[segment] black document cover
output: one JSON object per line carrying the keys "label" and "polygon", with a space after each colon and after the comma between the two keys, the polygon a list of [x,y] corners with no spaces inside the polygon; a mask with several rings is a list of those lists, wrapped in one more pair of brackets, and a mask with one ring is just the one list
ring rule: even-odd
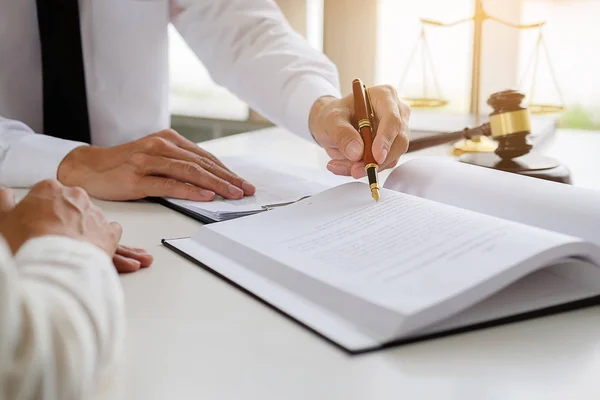
{"label": "black document cover", "polygon": [[157,197],[153,197],[151,198],[147,198],[147,200],[156,203],[160,204],[166,207],[196,220],[205,224],[208,224],[218,222],[205,216],[197,213],[189,209],[170,202],[163,198]]}

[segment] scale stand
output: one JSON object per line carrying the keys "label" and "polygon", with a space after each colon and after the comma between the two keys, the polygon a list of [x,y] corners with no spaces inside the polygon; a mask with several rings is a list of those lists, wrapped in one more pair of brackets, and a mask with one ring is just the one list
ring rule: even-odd
{"label": "scale stand", "polygon": [[[426,34],[426,26],[439,27],[451,27],[472,21],[474,25],[470,106],[470,113],[476,120],[476,125],[481,117],[480,108],[481,65],[483,29],[485,20],[491,20],[511,28],[522,30],[539,29],[539,37],[534,51],[527,65],[519,86],[521,87],[532,66],[533,74],[531,86],[529,90],[529,102],[528,107],[532,114],[553,114],[561,112],[565,109],[563,97],[550,59],[548,50],[543,37],[542,29],[546,22],[531,24],[515,24],[500,19],[487,13],[483,7],[482,0],[475,0],[475,12],[473,16],[453,22],[445,23],[425,18],[421,18],[421,33],[410,55],[408,64],[403,74],[398,88],[400,93],[410,67],[420,48],[423,62],[422,74],[423,86],[422,96],[402,98],[413,108],[438,108],[447,105],[448,101],[443,98],[437,78]],[[539,62],[543,50],[552,76],[553,83],[560,100],[560,104],[534,103],[534,98]],[[489,140],[478,140],[474,139],[464,139],[454,144],[452,152],[456,155],[467,153],[489,153],[494,151],[494,143]],[[428,66],[431,73],[435,94],[431,96],[428,89]]]}

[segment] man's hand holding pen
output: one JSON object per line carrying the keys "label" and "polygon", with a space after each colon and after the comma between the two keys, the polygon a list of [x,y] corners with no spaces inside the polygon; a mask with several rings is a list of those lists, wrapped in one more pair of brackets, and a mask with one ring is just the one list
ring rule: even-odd
{"label": "man's hand holding pen", "polygon": [[[313,105],[310,115],[310,129],[315,139],[327,152],[331,159],[326,167],[336,175],[350,175],[357,179],[365,176],[365,164],[363,160],[363,140],[356,128],[354,98],[351,94],[340,99],[332,97],[322,97]],[[374,124],[375,139],[373,143],[372,152],[380,170],[395,167],[401,155],[407,151],[409,143],[408,134],[408,124],[410,116],[410,107],[400,100],[395,89],[387,85],[372,87],[368,89],[375,115]]]}

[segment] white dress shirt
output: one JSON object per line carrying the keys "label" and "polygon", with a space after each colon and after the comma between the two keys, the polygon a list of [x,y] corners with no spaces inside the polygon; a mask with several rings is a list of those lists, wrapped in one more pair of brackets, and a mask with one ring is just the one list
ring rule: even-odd
{"label": "white dress shirt", "polygon": [[[117,145],[169,127],[168,23],[172,23],[205,65],[215,82],[227,88],[277,125],[309,139],[308,118],[310,108],[316,99],[325,95],[340,96],[337,70],[330,61],[292,30],[273,0],[80,0],[82,37],[92,143],[101,146]],[[27,187],[42,179],[55,178],[58,166],[67,153],[80,144],[33,133],[43,133],[41,54],[35,0],[0,0],[0,186]]]}
{"label": "white dress shirt", "polygon": [[113,384],[121,368],[119,357],[123,345],[125,324],[123,293],[116,271],[109,256],[93,245],[63,237],[49,236],[33,239],[25,243],[14,258],[4,240],[0,235],[0,399],[21,400],[31,399],[82,400],[107,395],[106,387],[112,395],[120,393],[120,384]]}

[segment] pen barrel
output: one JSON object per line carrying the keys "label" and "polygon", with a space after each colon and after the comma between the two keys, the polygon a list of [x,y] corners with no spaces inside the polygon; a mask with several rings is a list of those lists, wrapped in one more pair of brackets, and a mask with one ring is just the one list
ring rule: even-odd
{"label": "pen barrel", "polygon": [[372,147],[374,139],[374,128],[368,105],[367,96],[364,85],[360,79],[355,79],[352,86],[354,99],[356,127],[360,134],[364,144],[363,155],[363,160],[365,164],[376,163],[372,153]]}
{"label": "pen barrel", "polygon": [[372,153],[372,149],[374,138],[373,129],[369,127],[365,127],[360,129],[360,133],[364,143],[363,158],[365,165],[372,164],[370,163],[377,164]]}

